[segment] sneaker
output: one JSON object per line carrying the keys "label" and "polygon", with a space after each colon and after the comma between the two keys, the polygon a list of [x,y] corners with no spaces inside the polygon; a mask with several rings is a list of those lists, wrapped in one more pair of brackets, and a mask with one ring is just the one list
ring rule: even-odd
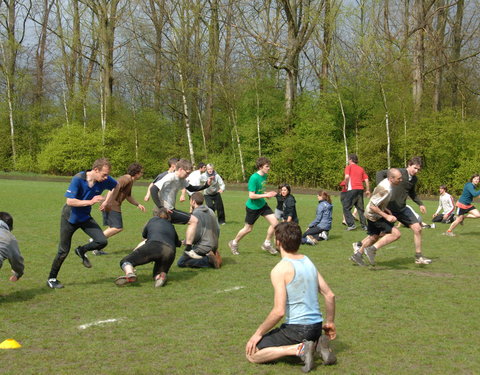
{"label": "sneaker", "polygon": [[118,286],[122,286],[126,285],[130,283],[136,282],[137,278],[137,277],[134,273],[130,273],[125,276],[121,276],[119,277],[115,280],[115,284]]}
{"label": "sneaker", "polygon": [[359,252],[357,250],[357,252],[353,254],[350,258],[350,260],[357,264],[357,265],[362,266],[366,266],[365,262],[363,260],[363,255]]}
{"label": "sneaker", "polygon": [[238,251],[238,244],[234,244],[233,241],[234,240],[232,240],[228,242],[228,246],[229,246],[233,255],[239,255],[240,253]]}
{"label": "sneaker", "polygon": [[184,255],[185,254],[191,258],[194,259],[202,259],[203,257],[195,252],[194,250],[190,250],[188,251],[184,251]]}
{"label": "sneaker", "polygon": [[422,224],[422,228],[426,229],[430,229],[431,227],[431,225],[427,224],[423,225]]}
{"label": "sneaker", "polygon": [[166,283],[167,279],[167,275],[165,272],[161,272],[160,274],[156,276],[155,280],[154,285],[155,288],[159,287],[163,287]]}
{"label": "sneaker", "polygon": [[108,255],[108,253],[102,250],[93,250],[92,253],[97,256],[106,255]]}
{"label": "sneaker", "polygon": [[80,247],[77,247],[75,250],[75,254],[81,258],[82,260],[82,264],[87,268],[91,268],[92,266],[85,253],[80,250]]}
{"label": "sneaker", "polygon": [[210,251],[207,255],[209,262],[215,269],[219,269],[221,265],[220,258],[218,253],[219,252],[215,253],[212,251]]}
{"label": "sneaker", "polygon": [[420,256],[415,258],[415,264],[431,264],[432,262],[432,260],[423,256]]}
{"label": "sneaker", "polygon": [[50,288],[55,289],[59,289],[64,288],[63,284],[61,284],[56,278],[52,278],[47,280],[47,286]]}
{"label": "sneaker", "polygon": [[319,237],[323,239],[325,241],[329,240],[328,239],[328,233],[326,231],[322,231],[319,235]]}
{"label": "sneaker", "polygon": [[356,230],[356,226],[354,225],[352,226],[347,226],[346,230],[349,231]]}
{"label": "sneaker", "polygon": [[307,373],[313,368],[314,364],[314,356],[316,344],[314,341],[305,341],[303,342],[304,346],[302,352],[300,353],[300,357],[304,363],[304,365],[302,368],[302,372]]}
{"label": "sneaker", "polygon": [[352,245],[354,253],[357,253],[361,247],[362,245],[363,244],[360,241],[352,243]]}
{"label": "sneaker", "polygon": [[315,245],[317,244],[317,240],[312,236],[311,235],[307,235],[306,238],[307,243],[311,245]]}
{"label": "sneaker", "polygon": [[456,234],[450,231],[446,231],[448,232],[441,233],[446,236],[455,237],[456,235]]}
{"label": "sneaker", "polygon": [[266,243],[262,244],[261,249],[266,251],[273,255],[279,254],[278,253],[278,252],[271,244],[267,246],[267,245],[264,244]]}
{"label": "sneaker", "polygon": [[365,253],[369,262],[371,265],[375,265],[375,261],[376,251],[377,250],[374,246],[370,246],[365,248]]}
{"label": "sneaker", "polygon": [[329,345],[330,341],[329,337],[325,335],[322,335],[318,341],[317,343],[316,350],[317,354],[322,358],[324,366],[325,365],[332,365],[336,363],[337,359],[335,354],[332,350]]}

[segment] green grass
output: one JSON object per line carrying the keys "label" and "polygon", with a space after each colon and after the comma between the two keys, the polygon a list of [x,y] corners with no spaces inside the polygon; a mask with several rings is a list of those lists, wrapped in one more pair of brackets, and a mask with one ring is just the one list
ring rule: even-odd
{"label": "green grass", "polygon": [[[90,257],[93,269],[85,269],[72,251],[60,271],[59,278],[66,288],[52,291],[45,284],[56,250],[59,234],[59,217],[67,182],[54,182],[0,180],[0,210],[11,212],[15,220],[15,233],[26,261],[26,274],[17,284],[6,281],[10,273],[8,261],[0,271],[0,341],[13,337],[23,345],[19,350],[0,350],[0,374],[281,374],[300,373],[300,364],[293,358],[271,365],[252,365],[244,359],[245,344],[271,308],[273,295],[268,273],[280,258],[259,250],[267,228],[265,220],[259,220],[252,233],[240,243],[240,256],[232,256],[226,244],[243,225],[246,192],[227,191],[224,196],[228,224],[221,228],[221,250],[225,265],[219,270],[180,269],[173,264],[166,287],[154,290],[151,275],[151,264],[138,267],[139,283],[123,288],[116,287],[112,282],[121,272],[118,262],[139,242],[142,228],[150,216],[124,202],[124,231],[111,239],[107,249],[109,256]],[[365,236],[362,231],[346,232],[341,224],[340,202],[334,198],[334,224],[330,240],[313,247],[303,246],[301,250],[313,260],[337,296],[337,338],[334,343],[338,358],[338,365],[326,368],[319,366],[312,373],[352,374],[480,374],[479,275],[480,258],[478,244],[480,221],[469,220],[456,232],[460,237],[448,238],[441,235],[444,226],[424,231],[424,254],[433,259],[433,265],[415,266],[412,232],[403,228],[400,240],[379,251],[375,268],[358,268],[349,261],[352,242]],[[313,219],[316,203],[314,195],[295,195],[302,228]],[[106,319],[120,320],[80,330],[78,326]],[[73,247],[86,241],[88,236],[78,230],[73,239]],[[141,200],[146,187],[134,187],[134,195]],[[430,215],[435,210],[436,202],[426,202]],[[93,216],[100,222],[100,213],[96,205]],[[180,237],[184,236],[185,226],[177,226]],[[184,203],[177,207],[187,209]]]}

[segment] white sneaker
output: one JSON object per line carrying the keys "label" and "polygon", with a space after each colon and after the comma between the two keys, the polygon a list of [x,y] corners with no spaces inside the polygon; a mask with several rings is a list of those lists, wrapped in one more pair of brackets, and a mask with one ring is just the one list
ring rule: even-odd
{"label": "white sneaker", "polygon": [[423,256],[420,257],[416,257],[415,260],[415,264],[431,264],[432,262],[432,260]]}
{"label": "white sneaker", "polygon": [[266,251],[273,255],[274,255],[278,254],[278,252],[271,244],[267,245],[264,242],[261,247],[261,249]]}
{"label": "white sneaker", "polygon": [[322,231],[319,235],[319,237],[323,238],[323,240],[327,241],[328,239],[328,235],[326,231]]}
{"label": "white sneaker", "polygon": [[353,244],[352,242],[352,246],[353,248],[354,254],[358,252],[361,247],[361,242],[354,242]]}
{"label": "white sneaker", "polygon": [[184,251],[185,254],[191,258],[196,259],[202,259],[203,257],[195,252],[194,250],[190,250],[188,251]]}

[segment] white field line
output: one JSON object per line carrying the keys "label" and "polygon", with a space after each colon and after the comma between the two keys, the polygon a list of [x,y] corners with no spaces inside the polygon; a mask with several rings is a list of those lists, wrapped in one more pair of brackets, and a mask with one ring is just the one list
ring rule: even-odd
{"label": "white field line", "polygon": [[245,288],[244,286],[237,286],[230,288],[222,290],[223,291],[218,291],[215,293],[229,292],[239,290]]}
{"label": "white field line", "polygon": [[112,318],[112,319],[101,320],[90,323],[85,324],[78,326],[78,330],[79,329],[83,330],[93,326],[97,326],[105,324],[119,322],[125,318],[121,318],[117,319]]}

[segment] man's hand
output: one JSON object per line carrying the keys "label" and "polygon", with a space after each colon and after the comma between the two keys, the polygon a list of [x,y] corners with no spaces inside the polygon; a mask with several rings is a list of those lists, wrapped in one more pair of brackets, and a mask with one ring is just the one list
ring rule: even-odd
{"label": "man's hand", "polygon": [[420,212],[423,214],[425,214],[427,211],[425,206],[424,205],[420,205],[422,206],[419,206]]}
{"label": "man's hand", "polygon": [[258,349],[257,350],[257,345],[260,340],[261,340],[262,336],[257,334],[254,334],[249,340],[246,345],[246,355],[249,356],[250,356],[256,353]]}
{"label": "man's hand", "polygon": [[101,195],[97,195],[92,198],[90,202],[91,202],[92,206],[97,203],[102,202],[104,202],[100,205],[99,209],[102,211],[104,211],[107,205],[105,199],[106,198]]}
{"label": "man's hand", "polygon": [[391,223],[395,223],[397,220],[397,218],[395,216],[391,215],[387,215],[387,216],[386,220]]}
{"label": "man's hand", "polygon": [[275,197],[277,194],[277,192],[275,191],[272,191],[265,193],[267,196],[267,198]]}
{"label": "man's hand", "polygon": [[207,183],[209,186],[213,183],[215,176],[210,176],[207,181]]}
{"label": "man's hand", "polygon": [[19,277],[18,279],[18,274],[14,271],[12,269],[12,274],[9,279],[9,281],[14,282],[18,281]]}
{"label": "man's hand", "polygon": [[147,211],[146,210],[144,206],[140,204],[138,204],[137,208],[138,208],[143,212]]}
{"label": "man's hand", "polygon": [[331,339],[329,340],[334,340],[336,337],[336,327],[334,323],[324,323],[322,327],[322,328],[327,336]]}
{"label": "man's hand", "polygon": [[365,193],[366,197],[369,198],[370,198],[371,194],[371,193],[368,189]]}

